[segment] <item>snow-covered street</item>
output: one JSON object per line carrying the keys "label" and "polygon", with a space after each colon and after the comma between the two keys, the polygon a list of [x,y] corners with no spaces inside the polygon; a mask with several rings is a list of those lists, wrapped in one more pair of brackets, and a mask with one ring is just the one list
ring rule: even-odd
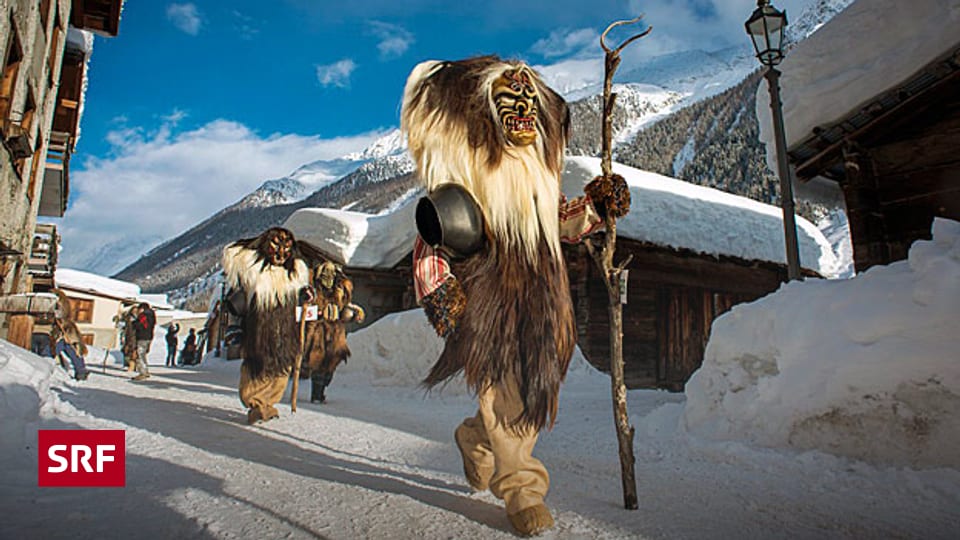
{"label": "snow-covered street", "polygon": [[[153,376],[145,383],[133,383],[112,356],[105,368],[93,361],[94,375],[77,384],[51,362],[0,341],[0,404],[3,408],[0,501],[8,516],[0,525],[2,538],[94,538],[131,536],[153,538],[503,538],[514,537],[501,505],[490,493],[472,494],[463,478],[451,431],[463,417],[473,414],[473,398],[452,384],[441,394],[425,395],[410,379],[425,359],[410,351],[436,348],[420,311],[401,313],[351,337],[355,355],[337,375],[325,406],[308,404],[309,380],[300,385],[299,411],[292,415],[284,404],[280,420],[249,427],[236,394],[239,364],[209,357],[197,368],[152,367]],[[550,469],[553,483],[547,501],[556,514],[557,526],[546,538],[952,538],[960,528],[960,472],[953,469],[915,470],[877,467],[813,451],[799,453],[700,440],[678,428],[685,396],[657,391],[631,391],[629,397],[631,420],[637,427],[636,448],[640,509],[623,511],[608,378],[577,358],[563,389],[558,426],[542,437],[535,453]],[[126,429],[127,483],[125,488],[37,488],[36,430],[65,428]],[[151,362],[162,365],[163,348],[153,347]]]}

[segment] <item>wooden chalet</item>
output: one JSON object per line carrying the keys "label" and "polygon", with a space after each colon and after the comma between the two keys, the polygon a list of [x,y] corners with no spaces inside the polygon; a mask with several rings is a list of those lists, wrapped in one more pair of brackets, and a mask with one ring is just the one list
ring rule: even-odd
{"label": "wooden chalet", "polygon": [[[713,257],[688,250],[671,248],[620,236],[617,240],[616,261],[632,255],[627,282],[627,301],[623,308],[623,352],[626,384],[630,388],[662,388],[680,392],[693,372],[700,367],[713,321],[736,305],[758,299],[776,290],[787,278],[786,265],[764,261],[750,261],[728,256]],[[610,338],[607,289],[594,262],[583,245],[564,246],[577,322],[578,344],[588,361],[601,371],[609,371]],[[815,272],[804,269],[805,276],[817,276]]]}
{"label": "wooden chalet", "polygon": [[[846,207],[852,243],[854,264],[856,271],[905,259],[913,241],[930,238],[934,217],[960,220],[960,93],[960,11],[939,0],[916,0],[908,4],[891,0],[863,0],[850,5],[789,51],[780,65],[783,111],[788,158],[796,174],[796,193],[825,194]],[[775,157],[765,88],[757,92],[757,114],[770,162]],[[860,28],[878,29],[851,39],[851,30]]]}
{"label": "wooden chalet", "polygon": [[382,269],[345,267],[344,272],[354,282],[354,296],[353,301],[364,308],[366,316],[364,323],[352,326],[356,328],[365,327],[388,314],[415,308],[417,307],[413,286],[411,265],[412,257],[412,251],[408,256],[391,268]]}
{"label": "wooden chalet", "polygon": [[960,39],[955,47],[892,88],[877,92],[874,97],[839,120],[817,128],[801,141],[790,146],[788,153],[801,183],[819,176],[837,182],[842,191],[850,226],[856,271],[862,271],[872,266],[905,259],[910,245],[918,239],[929,239],[934,216],[960,221],[960,49]]}

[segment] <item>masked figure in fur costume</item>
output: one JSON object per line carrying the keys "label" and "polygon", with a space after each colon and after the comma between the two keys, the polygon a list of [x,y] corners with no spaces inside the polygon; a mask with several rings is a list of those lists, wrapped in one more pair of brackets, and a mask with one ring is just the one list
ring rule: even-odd
{"label": "masked figure in fur costume", "polygon": [[311,403],[322,403],[326,402],[325,389],[331,383],[334,372],[341,362],[345,362],[351,354],[347,342],[345,324],[349,322],[363,322],[365,314],[361,307],[352,303],[353,283],[343,272],[339,266],[332,262],[324,262],[315,269],[313,283],[315,294],[314,301],[318,308],[318,320],[307,322],[306,336],[304,349],[310,373],[311,383]]}
{"label": "masked figure in fur costume", "polygon": [[296,319],[296,308],[299,303],[313,299],[309,276],[311,264],[321,256],[318,250],[306,242],[296,241],[288,229],[272,228],[255,238],[239,240],[226,247],[223,254],[223,268],[228,291],[228,309],[241,318],[243,357],[239,390],[241,400],[248,409],[248,423],[252,424],[278,417],[279,413],[275,406],[282,398],[291,372],[300,350],[299,328]]}
{"label": "masked figure in fur costume", "polygon": [[[401,122],[420,178],[431,192],[445,183],[457,183],[472,193],[484,215],[486,244],[479,252],[461,261],[449,260],[442,246],[431,246],[418,236],[414,251],[415,290],[430,322],[446,340],[445,349],[425,380],[427,386],[439,385],[463,370],[467,384],[479,397],[477,416],[465,419],[455,432],[468,482],[477,490],[489,489],[504,502],[511,522],[520,534],[535,534],[554,525],[544,501],[550,479],[542,463],[531,456],[540,429],[553,425],[557,412],[559,391],[575,345],[575,323],[561,241],[576,241],[600,227],[605,208],[625,203],[607,196],[564,199],[559,186],[570,122],[566,103],[525,64],[489,56],[451,62],[425,61],[413,70],[405,87]],[[587,187],[607,186],[606,192],[630,192],[611,188],[612,179],[597,178]]]}

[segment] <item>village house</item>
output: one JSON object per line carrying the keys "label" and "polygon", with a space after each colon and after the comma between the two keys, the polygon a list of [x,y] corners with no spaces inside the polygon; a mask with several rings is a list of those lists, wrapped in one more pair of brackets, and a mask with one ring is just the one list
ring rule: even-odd
{"label": "village house", "polygon": [[[910,244],[919,239],[929,239],[935,216],[960,221],[960,105],[960,39],[958,11],[942,1],[922,0],[908,3],[891,0],[868,0],[854,3],[788,52],[780,67],[783,109],[789,161],[796,169],[798,195],[831,193],[845,208],[849,223],[857,272],[906,258]],[[767,142],[768,160],[775,159],[766,88],[759,90],[757,109],[762,138]],[[857,39],[849,39],[852,31],[857,33]]]}
{"label": "village house", "polygon": [[206,321],[206,314],[179,310],[170,304],[166,294],[143,294],[137,284],[68,268],[59,268],[56,277],[56,287],[70,299],[71,308],[85,343],[104,349],[115,349],[120,347],[119,322],[123,314],[136,305],[147,302],[155,313],[157,330],[156,335],[162,334],[164,329],[175,323],[181,328],[178,337],[181,342],[191,328],[198,332],[203,328]]}
{"label": "village house", "polygon": [[104,349],[115,349],[119,347],[117,323],[123,312],[139,302],[140,287],[133,283],[105,277],[90,273],[66,268],[59,268],[56,275],[56,285],[70,300],[73,315],[85,343]]}
{"label": "village house", "polygon": [[[657,387],[679,390],[701,362],[713,320],[736,304],[759,298],[777,289],[787,278],[781,209],[745,198],[616,164],[614,171],[624,176],[630,184],[633,203],[631,212],[618,222],[617,262],[631,253],[634,258],[629,267],[624,322],[624,357],[627,382],[630,387]],[[314,243],[342,265],[355,283],[355,301],[368,310],[366,325],[389,313],[415,307],[410,268],[415,229],[414,214],[415,200],[411,199],[392,213],[375,216],[340,210],[309,208],[298,210],[284,224],[296,237]],[[589,361],[602,370],[608,369],[609,331],[606,288],[597,276],[597,270],[582,244],[565,246],[577,322],[579,346]],[[798,218],[801,267],[807,276],[834,277],[839,265],[825,236],[809,221]],[[567,157],[562,186],[567,197],[581,196],[584,185],[600,172],[599,158]]]}
{"label": "village house", "polygon": [[[34,292],[33,276],[38,276],[38,290],[49,290],[57,248],[55,231],[37,223],[38,216],[62,217],[66,209],[69,190],[69,161],[76,144],[86,76],[86,67],[92,48],[93,32],[103,36],[117,36],[122,0],[0,0],[0,59],[3,63],[0,87],[0,216],[0,295]],[[18,326],[13,333],[30,336],[31,314],[0,312],[0,337],[7,337],[11,325]]]}

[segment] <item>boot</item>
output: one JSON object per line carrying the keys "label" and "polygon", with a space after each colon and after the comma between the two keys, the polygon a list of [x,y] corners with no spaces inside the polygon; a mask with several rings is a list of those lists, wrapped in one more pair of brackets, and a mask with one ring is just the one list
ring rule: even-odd
{"label": "boot", "polygon": [[547,507],[543,503],[524,509],[515,514],[507,515],[515,530],[522,536],[531,536],[536,535],[554,526],[554,521]]}
{"label": "boot", "polygon": [[492,477],[494,472],[493,468],[488,466],[480,467],[471,459],[467,458],[467,451],[469,445],[465,438],[465,426],[461,425],[455,430],[454,436],[462,457],[464,475],[472,489],[479,492],[486,491],[489,487],[489,482]]}
{"label": "boot", "polygon": [[270,406],[265,407],[261,414],[262,414],[264,422],[274,419],[279,418],[279,412],[274,406],[270,405]]}

